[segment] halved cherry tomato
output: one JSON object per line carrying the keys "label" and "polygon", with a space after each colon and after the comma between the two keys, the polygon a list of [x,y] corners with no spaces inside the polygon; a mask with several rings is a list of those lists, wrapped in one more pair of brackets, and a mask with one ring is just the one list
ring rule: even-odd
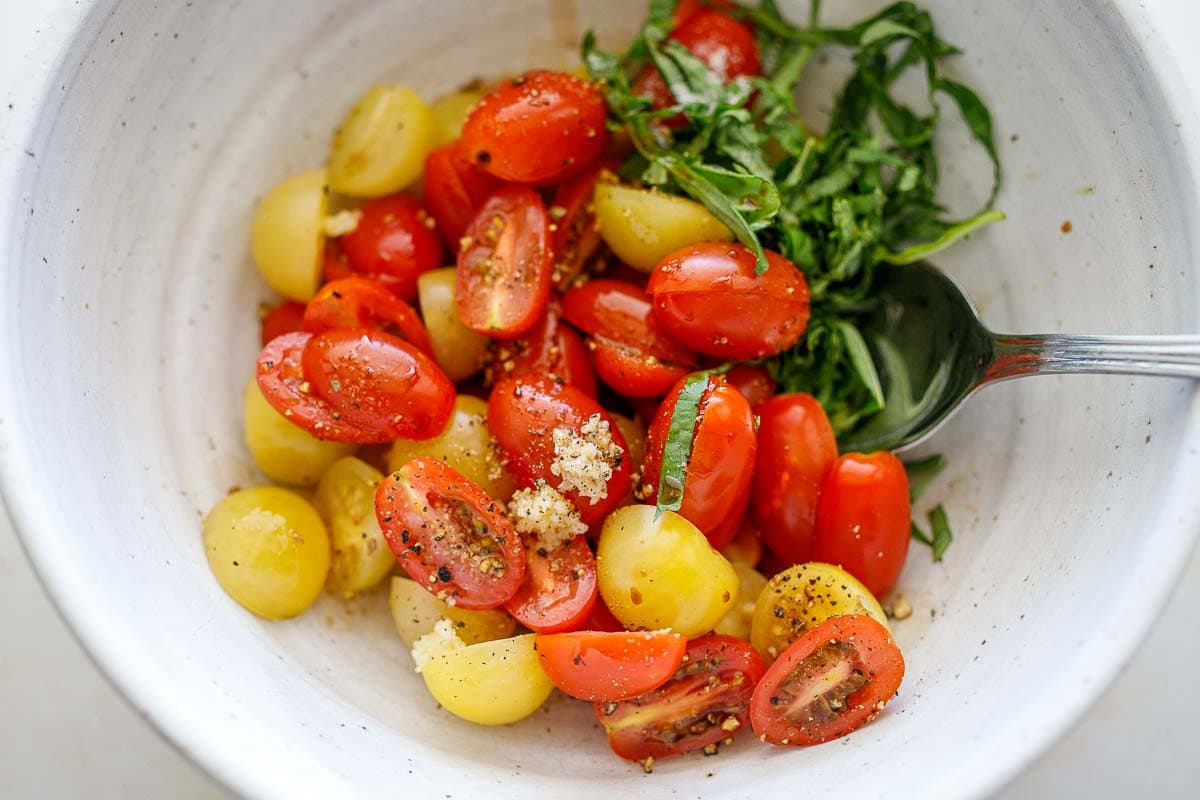
{"label": "halved cherry tomato", "polygon": [[669,681],[651,692],[626,701],[595,704],[596,717],[605,727],[610,746],[622,758],[639,761],[651,757],[656,759],[699,749],[714,753],[720,743],[729,743],[736,732],[748,724],[752,691],[767,670],[761,658],[746,641],[725,635],[709,635],[688,643],[686,659]]}
{"label": "halved cherry tomato", "polygon": [[425,203],[436,221],[438,232],[452,254],[459,251],[462,238],[478,210],[500,183],[495,177],[476,166],[463,150],[460,141],[455,141],[431,152],[426,159],[423,177],[423,188]]}
{"label": "halved cherry tomato", "polygon": [[389,440],[370,429],[364,429],[346,419],[322,397],[314,393],[303,371],[302,360],[306,347],[313,337],[305,332],[283,334],[271,340],[262,350],[257,360],[257,381],[263,395],[271,406],[290,421],[320,439],[357,443],[373,443]]}
{"label": "halved cherry tomato", "polygon": [[889,452],[878,452],[868,455],[853,453],[843,455],[833,464],[824,481],[816,516],[813,559],[838,565],[857,578],[876,596],[883,596],[895,583],[903,566],[910,540],[910,499],[907,474],[900,460]]}
{"label": "halved cherry tomato", "polygon": [[768,270],[763,275],[755,275],[755,257],[749,249],[738,243],[709,242],[688,246],[669,255],[656,267],[646,288],[653,297],[655,318],[662,330],[682,344],[700,353],[728,360],[747,360],[776,354],[794,345],[804,333],[809,315],[809,294],[806,281],[797,267],[777,253],[767,251]]}
{"label": "halved cherry tomato", "polygon": [[599,227],[592,206],[592,199],[597,181],[604,170],[616,168],[615,160],[607,160],[559,187],[550,206],[550,213],[552,221],[551,248],[553,255],[553,270],[552,279],[557,290],[566,291],[583,269],[587,261],[597,250],[601,242]]}
{"label": "halved cherry tomato", "polygon": [[497,379],[527,376],[548,376],[557,378],[595,398],[597,394],[597,383],[584,342],[574,330],[561,322],[561,303],[552,297],[541,320],[519,340],[495,342],[491,353],[493,378]]}
{"label": "halved cherry tomato", "polygon": [[303,317],[305,308],[304,304],[291,301],[284,301],[270,309],[262,322],[261,331],[261,342],[264,346],[277,337],[286,333],[293,333],[303,330]]}
{"label": "halved cherry tomato", "polygon": [[[721,376],[710,376],[701,398],[684,484],[682,503],[677,512],[703,531],[713,548],[720,550],[730,542],[740,526],[748,504],[757,448],[753,414],[744,397],[725,382]],[[681,380],[663,402],[649,430],[643,473],[643,501],[653,504],[657,498],[664,449],[674,410],[684,384]]]}
{"label": "halved cherry tomato", "polygon": [[[676,20],[683,22],[669,37],[687,48],[726,84],[739,77],[761,75],[761,66],[756,42],[750,29],[731,17],[718,11],[705,9],[696,11],[689,16],[677,15]],[[651,65],[635,81],[632,88],[634,93],[652,100],[656,109],[674,105],[675,98],[658,70]]]}
{"label": "halved cherry tomato", "polygon": [[566,546],[549,553],[537,549],[535,540],[526,540],[526,572],[524,581],[513,597],[506,602],[505,609],[521,624],[538,633],[548,634],[581,629],[592,612],[598,597],[595,559],[587,543],[586,536],[580,535]]}
{"label": "halved cherry tomato", "polygon": [[585,623],[581,626],[581,630],[608,632],[617,632],[625,630],[623,625],[612,613],[605,603],[602,597],[597,593],[596,601],[592,611]]}
{"label": "halved cherry tomato", "polygon": [[467,610],[494,608],[510,600],[522,583],[526,568],[525,551],[520,538],[500,506],[484,490],[437,458],[415,458],[380,482],[375,498],[376,515],[385,539],[402,567],[415,581],[443,601]]}
{"label": "halved cherry tomato", "polygon": [[437,234],[435,220],[413,196],[395,195],[369,201],[360,207],[361,217],[354,230],[340,237],[339,243],[352,270],[357,274],[377,280],[406,302],[414,302],[417,292],[417,278],[424,272],[443,266],[443,247]]}
{"label": "halved cherry tomato", "polygon": [[479,166],[503,180],[524,183],[553,183],[581,171],[600,156],[608,140],[606,125],[607,109],[603,97],[595,87],[570,74],[543,70],[534,70],[497,85],[478,102],[464,123],[462,141],[467,153]]}
{"label": "halved cherry tomato", "polygon": [[755,733],[763,741],[778,745],[804,746],[817,744],[846,735],[874,719],[883,707],[897,692],[904,674],[904,660],[887,629],[866,615],[845,615],[831,618],[810,630],[790,645],[768,670],[752,694],[750,719]]}
{"label": "halved cherry tomato", "polygon": [[[575,387],[545,378],[528,378],[499,380],[489,397],[487,416],[489,427],[507,460],[508,469],[522,487],[533,487],[540,478],[561,492],[576,506],[584,523],[590,525],[602,519],[623,501],[630,489],[631,466],[625,441],[618,427],[598,402]],[[570,476],[601,485],[599,491],[582,492],[575,482],[564,477],[556,456],[555,432],[560,430],[563,439],[595,441],[599,436],[586,436],[581,432],[584,426],[606,428],[612,444],[610,458],[599,458],[586,465],[575,462],[576,469],[585,468],[588,474]]]}
{"label": "halved cherry tomato", "polygon": [[630,699],[654,690],[671,678],[679,667],[687,649],[687,641],[683,636],[667,631],[609,632],[582,631],[537,637],[535,644],[541,666],[551,680],[562,692],[579,699],[604,703]]}
{"label": "halved cherry tomato", "polygon": [[301,358],[304,377],[310,385],[312,393],[323,399],[346,423],[371,434],[373,443],[400,438],[425,439],[441,434],[454,408],[455,391],[453,385],[431,358],[406,341],[382,332],[363,329],[335,329],[313,336],[305,347]]}
{"label": "halved cherry tomato", "polygon": [[753,409],[774,395],[778,384],[763,367],[748,365],[739,365],[730,369],[725,375],[726,381],[743,395]]}
{"label": "halved cherry tomato", "polygon": [[455,298],[459,316],[465,325],[478,333],[497,338],[515,338],[529,330],[543,314],[551,293],[551,263],[548,215],[540,197],[531,188],[510,185],[501,187],[486,200],[469,226],[457,262]]}
{"label": "halved cherry tomato", "polygon": [[315,334],[338,328],[363,328],[379,330],[406,340],[427,354],[432,354],[429,337],[416,311],[377,281],[359,277],[352,277],[325,283],[303,311],[303,329]]}
{"label": "halved cherry tomato", "polygon": [[818,502],[825,477],[837,457],[837,446],[833,430],[823,409],[815,398],[806,393],[776,395],[754,409],[759,418],[757,457],[751,495],[751,510],[763,534],[764,544],[787,566],[812,560]]}
{"label": "halved cherry tomato", "polygon": [[633,284],[598,278],[568,292],[563,297],[563,318],[590,335],[593,364],[600,379],[623,396],[636,398],[661,396],[697,365],[695,354],[681,346],[664,333],[655,320],[650,296]]}

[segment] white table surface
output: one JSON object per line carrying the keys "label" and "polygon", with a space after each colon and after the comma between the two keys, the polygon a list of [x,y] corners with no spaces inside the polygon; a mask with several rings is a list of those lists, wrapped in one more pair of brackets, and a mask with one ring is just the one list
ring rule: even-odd
{"label": "white table surface", "polygon": [[[229,793],[168,745],[123,699],[97,670],[62,623],[31,570],[5,516],[0,509],[0,623],[0,701],[4,722],[0,727],[0,798],[88,798],[94,800],[131,797],[228,798]],[[1170,604],[1136,657],[1102,699],[1071,733],[999,795],[1004,800],[1051,797],[1123,798],[1140,795],[1161,798],[1200,797],[1200,759],[1194,734],[1200,721],[1200,693],[1193,677],[1200,662],[1200,553],[1196,551]]]}

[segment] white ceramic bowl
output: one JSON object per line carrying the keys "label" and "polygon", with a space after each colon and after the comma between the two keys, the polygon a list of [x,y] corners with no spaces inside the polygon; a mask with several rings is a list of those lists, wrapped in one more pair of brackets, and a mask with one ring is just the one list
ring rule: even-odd
{"label": "white ceramic bowl", "polygon": [[[211,579],[199,541],[199,516],[230,487],[258,481],[240,440],[239,390],[250,373],[257,335],[255,304],[268,296],[248,261],[248,221],[257,196],[280,177],[321,163],[331,129],[358,92],[378,81],[407,82],[431,98],[474,76],[569,64],[580,29],[593,24],[604,42],[619,42],[634,29],[644,3],[445,0],[350,2],[48,2],[7,6],[0,36],[0,238],[6,311],[0,325],[0,427],[5,497],[31,557],[65,616],[97,660],[151,721],[221,780],[250,796],[569,797],[784,796],[970,796],[998,787],[1072,722],[1129,656],[1177,574],[1198,529],[1200,402],[1192,384],[1157,380],[1057,378],[1005,385],[980,396],[935,442],[952,466],[930,493],[947,504],[957,539],[940,566],[917,546],[900,584],[917,612],[896,627],[910,670],[900,696],[877,723],[834,745],[786,752],[745,742],[714,759],[690,757],[662,763],[651,778],[611,756],[586,706],[558,701],[522,724],[500,730],[471,727],[438,710],[416,677],[377,596],[344,606],[328,600],[296,622],[265,624],[233,604]],[[1188,0],[1152,3],[966,3],[929,1],[946,36],[967,49],[953,70],[986,90],[1008,172],[1000,204],[1011,218],[940,260],[963,281],[993,327],[1014,330],[1179,332],[1197,329],[1199,120],[1187,79],[1200,80],[1200,61],[1188,36],[1200,16]],[[956,202],[981,195],[981,164],[964,140],[948,139],[945,185]],[[878,3],[837,3],[842,18]]]}

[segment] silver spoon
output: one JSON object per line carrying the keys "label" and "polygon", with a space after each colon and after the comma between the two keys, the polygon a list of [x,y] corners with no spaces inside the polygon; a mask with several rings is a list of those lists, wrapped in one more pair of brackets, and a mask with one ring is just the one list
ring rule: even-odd
{"label": "silver spoon", "polygon": [[882,300],[878,309],[858,323],[879,372],[885,399],[885,410],[839,439],[842,451],[906,450],[926,440],[961,406],[964,400],[986,385],[1007,379],[1042,374],[1093,373],[1200,378],[1200,335],[1116,336],[1055,334],[1022,336],[993,333],[982,324],[973,306],[953,280],[929,264],[878,267],[876,291]]}

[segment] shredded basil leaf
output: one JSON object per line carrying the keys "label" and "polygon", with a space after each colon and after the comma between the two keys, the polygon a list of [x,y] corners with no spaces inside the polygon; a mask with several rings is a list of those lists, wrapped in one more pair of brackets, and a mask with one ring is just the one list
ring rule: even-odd
{"label": "shredded basil leaf", "polygon": [[689,461],[694,434],[699,415],[699,407],[711,373],[706,371],[693,374],[686,378],[673,410],[665,443],[656,502],[656,517],[666,511],[677,511],[681,506],[684,488],[684,479]]}
{"label": "shredded basil leaf", "polygon": [[919,499],[929,485],[944,469],[946,465],[944,457],[938,453],[918,461],[905,462],[904,466],[908,477],[910,500],[914,503]]}
{"label": "shredded basil leaf", "polygon": [[934,562],[940,562],[944,554],[952,541],[953,537],[944,508],[939,504],[927,513],[932,532],[932,554]]}
{"label": "shredded basil leaf", "polygon": [[932,548],[933,546],[933,540],[914,522],[910,522],[910,537]]}

